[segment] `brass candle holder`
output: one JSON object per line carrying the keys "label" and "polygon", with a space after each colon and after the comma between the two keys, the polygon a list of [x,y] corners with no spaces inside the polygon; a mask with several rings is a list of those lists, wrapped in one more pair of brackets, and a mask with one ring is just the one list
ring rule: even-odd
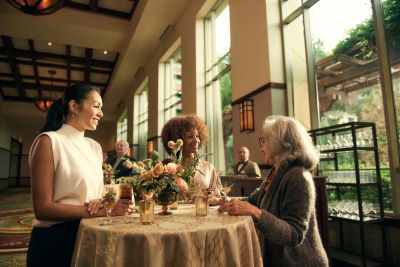
{"label": "brass candle holder", "polygon": [[152,224],[154,221],[154,212],[155,202],[152,200],[141,200],[140,199],[139,204],[140,222],[143,224]]}
{"label": "brass candle holder", "polygon": [[196,196],[195,198],[196,216],[207,216],[208,212],[208,196]]}

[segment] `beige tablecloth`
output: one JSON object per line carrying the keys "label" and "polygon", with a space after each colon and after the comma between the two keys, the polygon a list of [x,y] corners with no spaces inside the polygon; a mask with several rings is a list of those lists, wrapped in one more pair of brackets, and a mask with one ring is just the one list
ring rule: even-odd
{"label": "beige tablecloth", "polygon": [[218,215],[215,207],[210,208],[209,213],[206,217],[196,217],[193,205],[179,205],[178,210],[173,210],[174,214],[167,216],[155,215],[154,225],[140,225],[138,214],[113,218],[114,224],[107,226],[98,226],[104,218],[86,219],[82,220],[79,228],[72,266],[108,266],[112,267],[127,266],[176,266],[180,267],[189,266],[262,266],[262,261],[259,244],[251,217],[245,216]]}

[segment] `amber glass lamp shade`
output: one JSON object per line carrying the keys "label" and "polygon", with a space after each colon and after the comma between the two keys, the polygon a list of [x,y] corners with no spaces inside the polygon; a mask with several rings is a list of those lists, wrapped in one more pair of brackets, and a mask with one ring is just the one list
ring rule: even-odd
{"label": "amber glass lamp shade", "polygon": [[150,154],[153,150],[154,152],[154,140],[148,140],[147,143],[147,153]]}
{"label": "amber glass lamp shade", "polygon": [[54,100],[44,99],[40,100],[39,100],[35,102],[35,106],[40,110],[43,112],[47,112],[51,105],[53,104]]}
{"label": "amber glass lamp shade", "polygon": [[64,0],[7,0],[11,5],[25,13],[32,15],[47,15],[55,12],[56,11],[60,8],[64,6]]}
{"label": "amber glass lamp shade", "polygon": [[240,131],[254,131],[254,103],[252,99],[247,99],[249,100],[244,100],[240,105],[239,109],[240,113]]}

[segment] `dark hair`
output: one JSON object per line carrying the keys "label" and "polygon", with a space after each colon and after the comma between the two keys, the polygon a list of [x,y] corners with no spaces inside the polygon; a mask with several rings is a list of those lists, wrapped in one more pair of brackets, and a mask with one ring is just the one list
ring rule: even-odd
{"label": "dark hair", "polygon": [[168,154],[171,154],[171,150],[168,146],[168,142],[171,141],[177,142],[177,139],[184,139],[184,133],[188,130],[195,128],[199,132],[200,145],[198,146],[202,147],[206,143],[208,138],[208,134],[207,127],[205,123],[200,117],[195,114],[189,114],[187,115],[182,115],[171,118],[164,126],[161,134],[163,145]]}
{"label": "dark hair", "polygon": [[69,101],[73,100],[80,104],[86,99],[87,95],[93,91],[100,93],[100,89],[92,85],[88,84],[75,84],[69,88],[65,91],[63,97],[55,101],[51,106],[48,111],[45,125],[42,127],[41,132],[51,131],[55,131],[59,129],[62,125],[69,112]]}

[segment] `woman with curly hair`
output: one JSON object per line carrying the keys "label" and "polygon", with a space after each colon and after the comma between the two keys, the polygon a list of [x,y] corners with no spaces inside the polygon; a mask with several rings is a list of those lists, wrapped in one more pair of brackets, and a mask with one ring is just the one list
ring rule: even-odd
{"label": "woman with curly hair", "polygon": [[[184,115],[175,117],[169,120],[164,126],[161,134],[164,147],[169,154],[171,154],[171,150],[168,146],[168,142],[172,141],[176,142],[179,138],[183,140],[182,159],[182,166],[185,167],[191,164],[194,157],[198,152],[199,148],[206,144],[208,137],[208,131],[205,122],[198,116],[194,114]],[[221,180],[214,167],[210,162],[200,159],[197,169],[200,170],[194,175],[193,179],[195,183],[204,189],[209,189],[213,190],[216,197],[220,197],[220,188],[222,188]]]}

